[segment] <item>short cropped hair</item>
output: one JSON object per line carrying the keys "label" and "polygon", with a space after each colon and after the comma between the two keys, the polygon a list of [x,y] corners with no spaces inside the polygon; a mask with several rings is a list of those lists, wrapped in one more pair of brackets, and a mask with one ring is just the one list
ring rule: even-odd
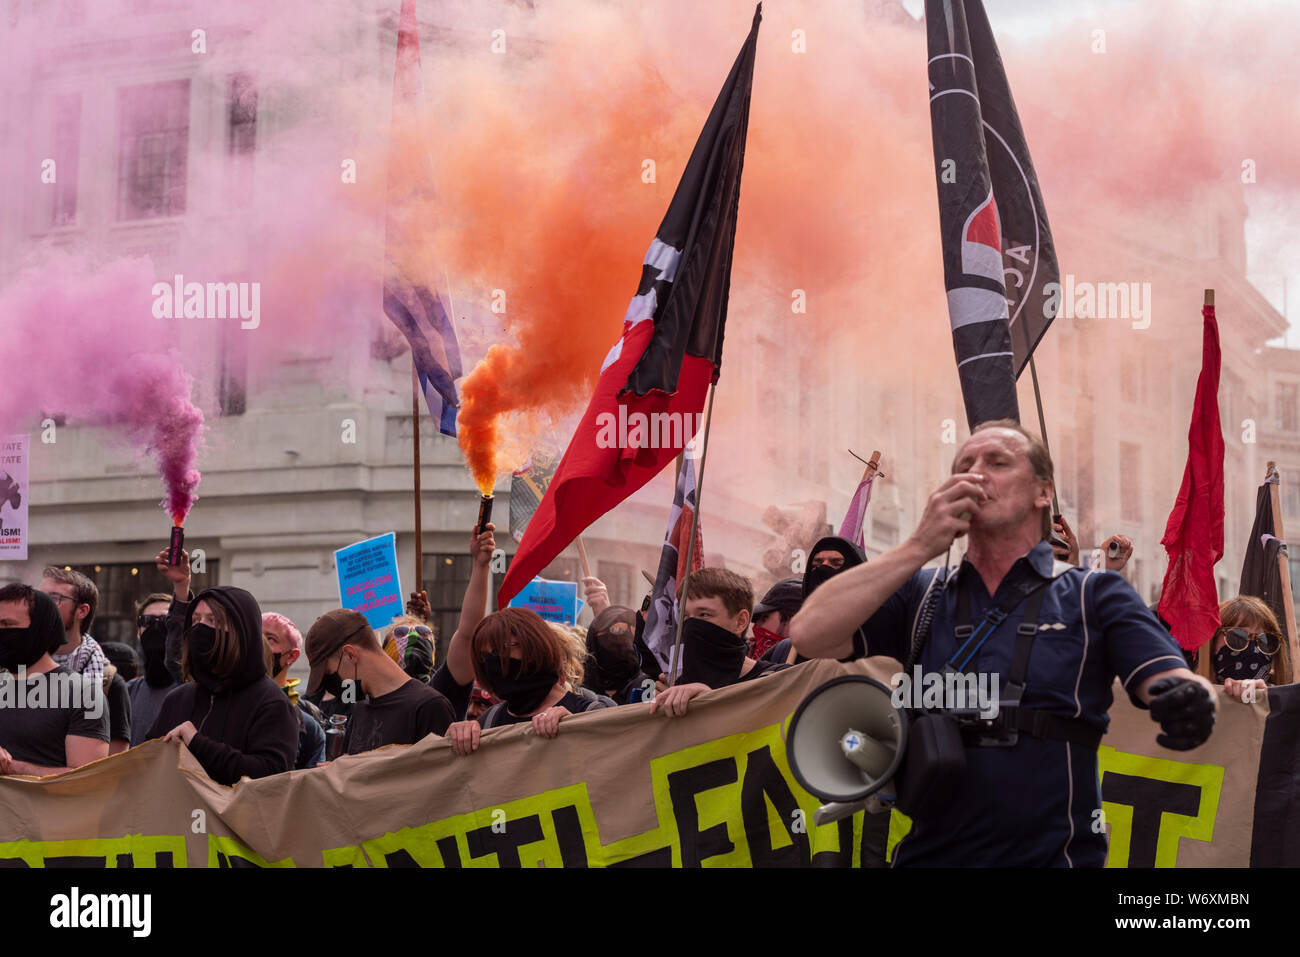
{"label": "short cropped hair", "polygon": [[752,612],[754,601],[753,587],[749,579],[733,571],[722,568],[704,568],[691,572],[687,583],[685,600],[704,598],[719,598],[729,614],[735,616],[742,610]]}
{"label": "short cropped hair", "polygon": [[273,612],[263,613],[262,622],[264,630],[266,624],[271,623],[277,624],[284,628],[290,643],[290,648],[301,652],[303,647],[303,638],[301,632],[293,622],[284,615]]}
{"label": "short cropped hair", "polygon": [[35,590],[32,586],[19,582],[14,582],[0,587],[0,603],[16,602],[20,601],[25,602],[28,609],[29,615],[34,615],[36,602]]}
{"label": "short cropped hair", "polygon": [[94,582],[82,573],[57,566],[48,566],[43,570],[42,577],[74,587],[74,598],[78,605],[85,604],[89,606],[89,614],[80,624],[81,634],[89,634],[96,614],[99,594],[98,589]]}
{"label": "short cropped hair", "polygon": [[170,604],[173,600],[174,595],[166,593],[151,593],[143,599],[137,602],[135,608],[137,616],[143,613],[145,608],[156,603],[165,603]]}
{"label": "short cropped hair", "polygon": [[[998,428],[1014,431],[1026,438],[1028,445],[1026,454],[1035,478],[1040,481],[1050,482],[1054,485],[1054,467],[1047,448],[1041,439],[1013,419],[997,419],[979,423],[971,432],[972,437],[976,434],[987,429]],[[1052,516],[1050,506],[1043,509],[1043,539],[1048,538],[1052,533]],[[957,459],[954,457],[953,471],[955,474]]]}

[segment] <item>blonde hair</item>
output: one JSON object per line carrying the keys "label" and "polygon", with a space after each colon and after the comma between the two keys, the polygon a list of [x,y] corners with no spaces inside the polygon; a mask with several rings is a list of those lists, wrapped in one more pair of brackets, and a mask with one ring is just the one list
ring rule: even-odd
{"label": "blonde hair", "polygon": [[586,627],[577,625],[571,626],[560,625],[552,622],[550,626],[561,639],[562,658],[561,677],[573,691],[582,688],[588,654],[586,638],[587,631]]}
{"label": "blonde hair", "polygon": [[[1254,596],[1239,595],[1221,602],[1218,610],[1221,624],[1224,628],[1243,627],[1249,629],[1253,626],[1263,631],[1280,635],[1279,650],[1273,658],[1271,670],[1267,678],[1268,683],[1278,685],[1291,683],[1293,679],[1288,635],[1280,626],[1275,615],[1264,601]],[[1214,638],[1202,645],[1198,653],[1196,672],[1214,682],[1215,678],[1212,659],[1214,654]]]}

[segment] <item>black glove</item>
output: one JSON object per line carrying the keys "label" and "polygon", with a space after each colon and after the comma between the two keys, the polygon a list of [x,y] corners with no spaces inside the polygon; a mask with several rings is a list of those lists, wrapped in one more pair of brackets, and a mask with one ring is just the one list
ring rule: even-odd
{"label": "black glove", "polygon": [[1216,709],[1210,694],[1200,682],[1176,676],[1168,676],[1153,683],[1148,690],[1152,697],[1149,703],[1151,718],[1160,723],[1164,733],[1157,736],[1157,743],[1166,748],[1179,751],[1191,750],[1203,744],[1209,737],[1216,719]]}

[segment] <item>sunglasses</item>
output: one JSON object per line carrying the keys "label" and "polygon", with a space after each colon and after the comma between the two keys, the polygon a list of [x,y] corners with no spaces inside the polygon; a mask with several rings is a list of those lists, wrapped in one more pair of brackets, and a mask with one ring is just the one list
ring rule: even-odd
{"label": "sunglasses", "polygon": [[1255,642],[1262,653],[1271,656],[1277,653],[1280,647],[1280,634],[1269,632],[1250,633],[1242,628],[1224,626],[1217,629],[1215,637],[1223,637],[1228,648],[1235,652],[1245,651],[1251,641]]}
{"label": "sunglasses", "polygon": [[424,625],[408,626],[410,625],[399,625],[394,628],[391,634],[392,637],[400,639],[406,637],[413,631],[420,636],[431,639],[433,635],[432,629]]}
{"label": "sunglasses", "polygon": [[166,622],[166,615],[142,615],[138,616],[137,622],[139,628],[147,628],[155,622]]}

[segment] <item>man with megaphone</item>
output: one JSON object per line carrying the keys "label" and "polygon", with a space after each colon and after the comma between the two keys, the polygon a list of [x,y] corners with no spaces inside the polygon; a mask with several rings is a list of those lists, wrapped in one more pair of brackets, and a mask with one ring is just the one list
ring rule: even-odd
{"label": "man with megaphone", "polygon": [[[1012,420],[981,423],[958,451],[951,476],[930,498],[916,530],[902,545],[871,562],[843,571],[812,593],[791,623],[790,637],[801,656],[829,658],[887,655],[904,662],[907,675],[981,676],[1001,691],[998,715],[991,721],[947,701],[912,712],[913,728],[932,719],[950,734],[965,768],[956,772],[945,754],[943,786],[916,766],[927,760],[919,743],[943,736],[911,734],[900,778],[926,782],[907,797],[900,786],[898,808],[914,817],[912,828],[894,850],[895,866],[1103,866],[1107,849],[1104,828],[1096,826],[1101,806],[1096,750],[1105,730],[1116,675],[1136,706],[1147,709],[1162,728],[1156,742],[1173,750],[1191,750],[1208,739],[1216,715],[1212,686],[1188,670],[1181,653],[1126,580],[1114,572],[1074,567],[1054,561],[1050,543],[1053,466],[1043,443]],[[957,569],[922,567],[968,535],[968,551]]]}

